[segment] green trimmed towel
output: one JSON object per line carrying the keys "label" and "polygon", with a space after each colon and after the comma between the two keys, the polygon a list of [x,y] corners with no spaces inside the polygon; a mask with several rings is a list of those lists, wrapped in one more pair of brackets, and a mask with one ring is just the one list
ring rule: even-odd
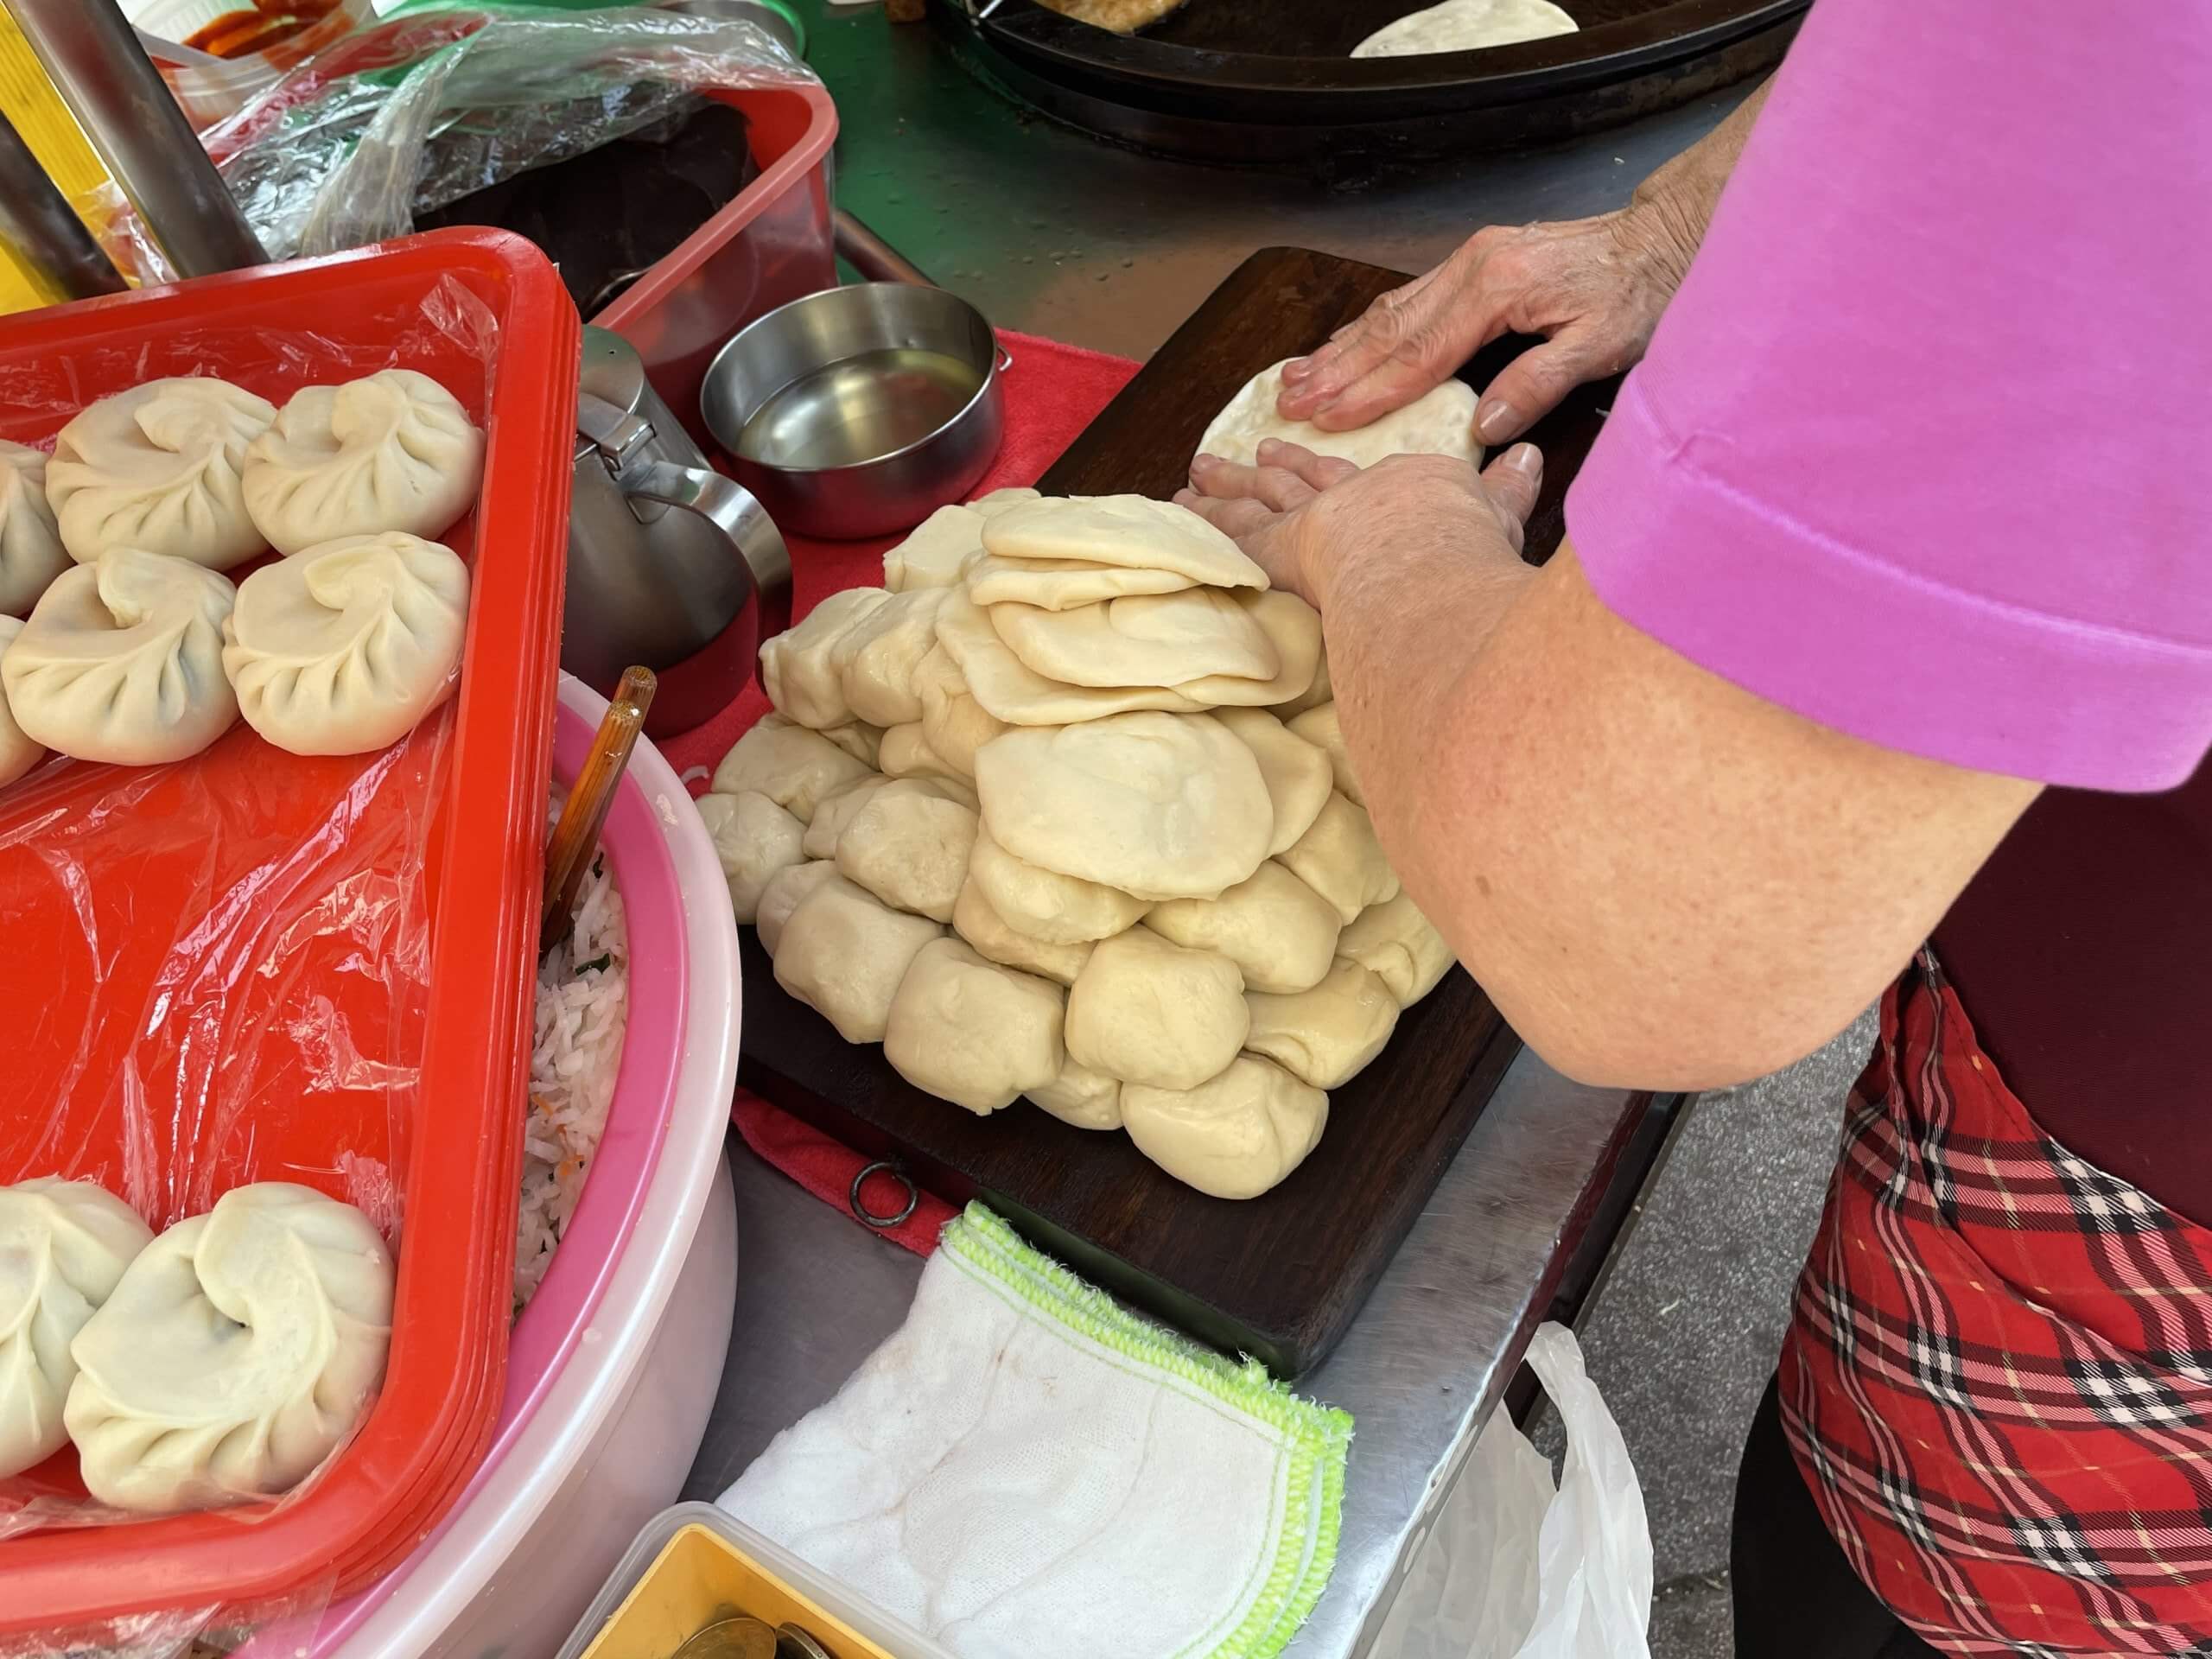
{"label": "green trimmed towel", "polygon": [[721,1505],[963,1659],[1262,1659],[1280,1650],[1313,1607],[1334,1562],[1351,1416],[1295,1398],[1254,1362],[1238,1365],[1143,1322],[1023,1243],[990,1211],[974,1204],[946,1227],[906,1320],[826,1404],[782,1433],[721,1499]]}

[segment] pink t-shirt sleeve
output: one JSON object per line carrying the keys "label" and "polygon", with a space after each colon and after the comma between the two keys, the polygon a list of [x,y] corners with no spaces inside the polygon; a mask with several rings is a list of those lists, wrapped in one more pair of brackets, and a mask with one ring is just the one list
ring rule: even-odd
{"label": "pink t-shirt sleeve", "polygon": [[1596,592],[1618,615],[1707,669],[1767,699],[1854,736],[1950,763],[2055,783],[2145,791],[2181,782],[2212,745],[2212,23],[2190,4],[2101,11],[2070,0],[1819,0],[1789,57],[1692,270],[1567,499],[1568,533]]}

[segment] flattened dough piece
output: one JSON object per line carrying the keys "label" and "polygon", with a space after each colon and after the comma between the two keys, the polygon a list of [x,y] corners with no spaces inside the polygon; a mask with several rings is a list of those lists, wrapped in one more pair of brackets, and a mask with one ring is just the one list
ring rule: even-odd
{"label": "flattened dough piece", "polygon": [[804,861],[803,842],[808,827],[765,794],[749,791],[734,795],[707,794],[695,804],[707,824],[729,891],[737,922],[756,922],[760,892],[778,873]]}
{"label": "flattened dough piece", "polygon": [[1286,440],[1320,455],[1341,458],[1363,468],[1396,454],[1433,454],[1479,463],[1482,453],[1472,428],[1478,399],[1474,389],[1459,379],[1446,379],[1411,404],[1383,416],[1364,428],[1326,432],[1303,420],[1286,420],[1276,412],[1284,364],[1280,362],[1258,373],[1222,409],[1202,437],[1198,451],[1243,465],[1255,465],[1259,443],[1268,438]]}
{"label": "flattened dough piece", "polygon": [[1045,1111],[1075,1128],[1096,1130],[1114,1130],[1124,1126],[1120,1101],[1122,1085],[1120,1080],[1084,1066],[1071,1059],[1066,1062],[1058,1077],[1050,1084],[1027,1090],[1029,1099]]}
{"label": "flattened dough piece", "polygon": [[1075,499],[1046,499],[1015,505],[988,520],[982,535],[986,551],[1002,557],[1082,562],[1172,571],[1214,587],[1266,588],[1267,575],[1224,533],[1189,509],[1131,493]]}
{"label": "flattened dough piece", "polygon": [[1151,25],[1179,9],[1185,0],[1043,0],[1048,8],[1084,23],[1124,35]]}
{"label": "flattened dough piece", "polygon": [[1329,757],[1337,790],[1359,806],[1366,805],[1363,790],[1352,766],[1333,700],[1302,713],[1286,722],[1292,734],[1322,749]]}
{"label": "flattened dough piece", "polygon": [[1026,666],[1002,641],[984,612],[963,591],[956,590],[939,609],[938,639],[960,670],[973,698],[989,715],[1013,727],[1054,726],[1093,720],[1135,710],[1198,712],[1205,705],[1173,690],[1160,688],[1104,689],[1069,686],[1048,679]]}
{"label": "flattened dough piece", "polygon": [[1024,502],[1042,499],[1040,491],[1030,486],[1007,486],[992,491],[968,504],[970,510],[981,514],[987,519]]}
{"label": "flattened dough piece", "polygon": [[855,721],[823,729],[820,734],[846,753],[873,768],[876,766],[884,734],[881,728],[865,721]]}
{"label": "flattened dough piece", "polygon": [[760,649],[760,684],[776,709],[798,724],[817,730],[840,726],[856,717],[845,696],[834,651],[845,633],[891,597],[884,589],[866,588],[844,590],[827,596],[792,628],[766,641]]}
{"label": "flattened dough piece", "polygon": [[886,1058],[908,1083],[982,1116],[1002,1109],[1030,1089],[1046,1087],[1058,1077],[1066,1060],[1062,1038],[1065,994],[1057,984],[990,963],[958,940],[939,938],[925,944],[909,966],[891,1004],[884,1039]]}
{"label": "flattened dough piece", "polygon": [[965,876],[978,825],[977,811],[927,779],[895,779],[871,794],[849,821],[837,842],[836,860],[840,873],[888,905],[944,923],[950,922]]}
{"label": "flattened dough piece", "polygon": [[1174,899],[1154,906],[1146,925],[1174,944],[1220,954],[1236,964],[1249,989],[1271,993],[1303,992],[1322,981],[1335,960],[1342,924],[1335,907],[1281,864],[1270,859],[1250,878],[1213,899]]}
{"label": "flattened dough piece", "polygon": [[1286,722],[1313,708],[1333,700],[1333,692],[1325,642],[1316,662],[1313,678],[1306,691],[1281,703],[1271,706],[1271,711]]}
{"label": "flattened dough piece", "polygon": [[973,780],[976,750],[1009,728],[992,715],[974,699],[957,664],[940,643],[923,658],[916,671],[915,686],[921,705],[922,734],[933,754],[967,779]]}
{"label": "flattened dough piece", "polygon": [[977,785],[985,821],[999,846],[1029,862],[1146,898],[1213,897],[1253,874],[1265,857],[1273,827],[1273,805],[1252,751],[1211,716],[1133,713],[1051,730],[1013,730],[977,752]]}
{"label": "flattened dough piece", "polygon": [[931,588],[899,592],[873,609],[843,633],[830,652],[846,702],[858,719],[884,728],[918,721],[922,709],[914,686],[915,672],[923,657],[936,647],[935,617],[949,589]]}
{"label": "flattened dough piece", "polygon": [[1402,890],[1396,897],[1369,908],[1343,931],[1337,946],[1338,956],[1370,969],[1386,985],[1402,1009],[1427,995],[1457,962],[1450,944]]}
{"label": "flattened dough piece", "polygon": [[1090,1068],[1132,1082],[1167,1089],[1191,1089],[1221,1071],[1242,1048],[1249,1021],[1237,967],[1223,956],[1184,949],[1140,926],[1097,944],[1070,992],[1065,1036],[1069,1056]]}
{"label": "flattened dough piece", "polygon": [[1065,987],[1072,985],[1092,951],[1090,944],[1052,944],[1035,939],[1013,928],[996,912],[971,874],[963,886],[951,918],[953,929],[979,954],[991,962],[1047,978]]}
{"label": "flattened dough piece", "polygon": [[1273,1059],[1307,1084],[1324,1090],[1339,1087],[1367,1065],[1385,1047],[1399,1018],[1401,1006],[1380,977],[1356,963],[1339,960],[1317,986],[1292,995],[1248,994],[1251,1025],[1243,1046]]}
{"label": "flattened dough piece", "polygon": [[952,785],[962,796],[972,796],[972,779],[963,775],[938,754],[929,744],[922,727],[917,722],[893,728],[887,733],[880,753],[880,765],[886,776],[896,779],[926,779]]}
{"label": "flattened dough piece", "polygon": [[1012,929],[1041,943],[1058,944],[1084,944],[1127,931],[1150,910],[1150,903],[1115,888],[1043,868],[1009,854],[993,838],[987,822],[980,830],[970,858],[969,873],[993,910]]}
{"label": "flattened dough piece", "polygon": [[1370,905],[1378,905],[1397,896],[1401,887],[1382,849],[1366,811],[1333,791],[1314,824],[1297,844],[1281,855],[1281,862],[1336,908],[1342,921],[1349,926]]}
{"label": "flattened dough piece", "polygon": [[800,901],[825,882],[839,879],[834,861],[823,860],[801,863],[781,871],[764,887],[758,903],[755,925],[761,944],[772,958],[778,950],[784,925]]}
{"label": "flattened dough piece", "polygon": [[960,581],[963,567],[982,551],[982,531],[987,517],[974,507],[951,505],[939,508],[884,556],[885,588],[893,594],[925,588],[950,588]]}
{"label": "flattened dough piece", "polygon": [[733,795],[752,791],[765,794],[803,821],[810,821],[821,798],[868,774],[872,768],[821,734],[804,728],[781,715],[766,715],[744,734],[718,764],[710,783],[712,792]]}
{"label": "flattened dough piece", "polygon": [[1056,613],[1128,595],[1166,594],[1194,588],[1193,579],[1175,572],[1139,569],[1095,563],[1002,557],[987,555],[969,569],[966,580],[969,595],[976,604],[987,607],[1003,603],[1022,603]]}
{"label": "flattened dough piece", "polygon": [[943,936],[935,922],[893,909],[855,884],[841,877],[823,880],[799,901],[782,926],[774,957],[776,980],[786,991],[824,1015],[849,1044],[874,1043],[883,1039],[893,1000],[911,963],[926,944]]}
{"label": "flattened dough piece", "polygon": [[802,839],[802,855],[808,860],[834,860],[837,840],[852,818],[874,793],[892,780],[885,776],[870,774],[829,793],[817,803]]}
{"label": "flattened dough piece", "polygon": [[1031,670],[1062,683],[1092,687],[1164,686],[1213,676],[1270,683],[1282,667],[1273,643],[1230,594],[1221,588],[1193,587],[1169,594],[1130,595],[1070,610],[1051,611],[1024,604],[998,604],[987,613],[1002,641]]}
{"label": "flattened dough piece", "polygon": [[1263,1058],[1241,1054],[1221,1074],[1194,1089],[1178,1091],[1129,1084],[1121,1091],[1124,1125],[1141,1152],[1175,1178],[1211,1196],[1234,1200],[1256,1197],[1278,1184],[1298,1166],[1319,1140],[1327,1121],[1328,1096]]}
{"label": "flattened dough piece", "polygon": [[1175,690],[1204,707],[1232,706],[1269,707],[1293,698],[1309,689],[1323,650],[1320,617],[1304,600],[1287,592],[1240,593],[1236,596],[1276,649],[1281,668],[1271,679],[1254,680],[1217,674],[1186,682]]}
{"label": "flattened dough piece", "polygon": [[1441,3],[1404,16],[1368,36],[1351,50],[1353,58],[1415,55],[1473,50],[1577,32],[1576,20],[1549,0],[1444,0]]}
{"label": "flattened dough piece", "polygon": [[1274,827],[1268,850],[1271,856],[1288,849],[1308,830],[1327,800],[1333,778],[1327,753],[1291,733],[1274,715],[1263,709],[1223,708],[1213,715],[1254,752],[1274,808]]}

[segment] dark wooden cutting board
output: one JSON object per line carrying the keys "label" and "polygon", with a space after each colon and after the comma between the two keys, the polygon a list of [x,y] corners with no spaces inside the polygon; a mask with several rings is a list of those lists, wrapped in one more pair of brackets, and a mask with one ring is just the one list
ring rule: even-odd
{"label": "dark wooden cutting board", "polygon": [[[775,983],[767,957],[749,928],[743,934],[746,1011],[741,1079],[758,1092],[868,1154],[898,1160],[925,1185],[956,1203],[979,1197],[1041,1247],[1092,1279],[1217,1347],[1256,1356],[1283,1377],[1305,1372],[1337,1342],[1434,1187],[1519,1045],[1465,972],[1455,969],[1428,998],[1405,1014],[1383,1054],[1332,1097],[1327,1128],[1316,1151],[1273,1192],[1243,1203],[1211,1198],[1184,1185],[1147,1160],[1126,1135],[1076,1130],[1025,1103],[982,1119],[907,1085],[875,1046],[854,1047]],[[1179,330],[1039,482],[1047,493],[1172,493],[1186,481],[1187,462],[1211,418],[1255,372],[1283,358],[1312,349],[1403,276],[1312,251],[1278,249],[1255,253]],[[1559,539],[1559,496],[1601,423],[1605,389],[1587,388],[1535,435],[1548,452],[1546,496],[1529,527],[1532,557],[1548,552]],[[1511,353],[1501,342],[1468,371],[1478,385]]]}

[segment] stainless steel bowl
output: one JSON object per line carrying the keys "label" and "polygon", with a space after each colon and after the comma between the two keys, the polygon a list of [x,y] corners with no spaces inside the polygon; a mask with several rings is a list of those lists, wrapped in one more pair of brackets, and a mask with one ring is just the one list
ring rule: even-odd
{"label": "stainless steel bowl", "polygon": [[975,308],[941,289],[895,283],[876,283],[825,290],[787,303],[750,323],[719,350],[704,376],[702,418],[735,475],[785,531],[824,538],[861,538],[912,528],[938,506],[966,498],[996,454],[1004,432],[999,371],[1007,364],[988,323]]}

